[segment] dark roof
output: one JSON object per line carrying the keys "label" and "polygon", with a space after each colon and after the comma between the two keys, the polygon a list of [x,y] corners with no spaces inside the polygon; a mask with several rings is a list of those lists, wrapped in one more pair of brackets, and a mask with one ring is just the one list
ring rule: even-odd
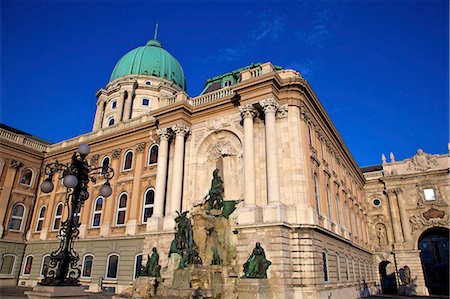
{"label": "dark roof", "polygon": [[14,128],[2,123],[0,123],[0,128],[18,134],[22,135],[30,139],[43,143],[48,145],[53,143],[48,141],[32,135],[28,133],[15,128]]}
{"label": "dark roof", "polygon": [[382,165],[373,165],[371,166],[361,167],[361,170],[363,173],[375,171],[379,171],[383,170],[383,169]]}
{"label": "dark roof", "polygon": [[218,82],[215,82],[208,86],[204,92],[202,93],[204,94],[218,90],[222,88],[221,85],[221,81],[216,81]]}

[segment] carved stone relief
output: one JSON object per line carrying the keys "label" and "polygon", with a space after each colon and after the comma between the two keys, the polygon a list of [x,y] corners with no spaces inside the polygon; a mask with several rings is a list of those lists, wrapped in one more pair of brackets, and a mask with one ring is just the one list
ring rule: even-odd
{"label": "carved stone relief", "polygon": [[437,160],[435,156],[430,154],[424,153],[422,149],[417,150],[417,151],[416,155],[412,157],[408,163],[408,169],[411,170],[420,171],[424,171],[428,170],[432,168],[438,164]]}
{"label": "carved stone relief", "polygon": [[206,123],[206,126],[207,130],[218,131],[226,127],[229,127],[231,123],[230,118],[228,117],[222,117],[220,118],[211,120]]}
{"label": "carved stone relief", "polygon": [[210,148],[208,152],[208,160],[213,161],[220,157],[231,156],[236,156],[237,152],[229,140],[223,139],[219,139],[221,140],[216,141]]}
{"label": "carved stone relief", "polygon": [[[449,225],[449,219],[448,214],[446,214],[442,217],[436,218],[431,218],[431,216],[428,220],[423,214],[427,213],[426,212],[421,215],[412,215],[414,216],[410,217],[411,231],[412,232],[423,229],[423,228],[435,226],[444,226],[448,227]],[[428,217],[431,215],[427,215]]]}
{"label": "carved stone relief", "polygon": [[99,155],[97,154],[93,155],[91,157],[91,165],[96,166],[98,163],[99,159]]}

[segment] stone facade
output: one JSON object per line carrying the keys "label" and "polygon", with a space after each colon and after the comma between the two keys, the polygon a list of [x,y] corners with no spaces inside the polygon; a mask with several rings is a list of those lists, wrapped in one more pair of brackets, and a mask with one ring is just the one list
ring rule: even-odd
{"label": "stone facade", "polygon": [[16,285],[25,248],[26,242],[25,243],[26,234],[37,223],[30,223],[35,207],[36,191],[38,187],[44,153],[49,143],[36,138],[28,134],[1,124],[0,129],[0,285]]}
{"label": "stone facade", "polygon": [[[31,167],[37,175],[41,166],[57,160],[66,164],[81,143],[90,144],[90,164],[99,166],[108,161],[116,173],[111,183],[114,193],[107,199],[99,198],[99,189],[103,183],[101,178],[89,187],[90,196],[80,213],[80,239],[76,242],[82,273],[81,282],[93,291],[107,287],[121,293],[135,278],[136,264],[150,252],[152,247],[157,247],[163,269],[169,262],[167,255],[174,231],[176,212],[190,210],[203,200],[209,189],[212,171],[218,167],[224,182],[224,197],[228,200],[243,200],[230,218],[235,237],[236,261],[228,271],[238,283],[245,263],[257,241],[261,243],[271,264],[264,287],[278,298],[351,298],[359,296],[364,282],[371,286],[375,285],[378,261],[372,255],[377,237],[370,225],[374,222],[368,195],[375,181],[365,178],[330,119],[309,85],[298,72],[277,67],[268,62],[252,65],[233,72],[236,79],[213,89],[209,86],[201,95],[191,98],[180,87],[163,78],[149,75],[129,75],[116,79],[97,92],[97,108],[92,132],[51,145],[43,145]],[[66,191],[59,176],[53,179],[54,191],[46,195],[36,189],[44,179],[36,177],[30,190],[16,193],[27,197],[27,211],[34,210],[28,225],[23,227],[19,239],[27,233],[26,246],[21,269],[15,268],[19,275],[19,285],[35,285],[40,279],[46,255],[57,247],[59,222],[68,215],[64,205]],[[2,199],[6,189],[11,188],[14,175],[2,171]],[[4,228],[10,218],[13,201],[2,208]],[[15,157],[13,152],[2,152],[2,169]],[[429,167],[419,159],[412,167]],[[398,186],[394,184],[387,188],[397,190]],[[28,263],[29,256],[33,256],[32,264]]]}
{"label": "stone facade", "polygon": [[[419,245],[420,241],[427,233],[437,229],[449,229],[448,212],[450,184],[448,171],[450,164],[450,158],[448,154],[435,155],[424,153],[420,148],[413,157],[400,161],[395,161],[395,156],[391,153],[389,163],[384,155],[381,159],[383,164],[363,169],[367,182],[365,186],[365,196],[369,213],[369,220],[374,228],[370,232],[370,237],[374,242],[374,265],[384,264],[389,262],[396,267],[397,277],[400,269],[406,265],[410,268],[412,278],[415,284],[414,290],[417,294],[428,295],[430,280],[426,284],[421,259],[422,249]],[[447,246],[442,242],[436,246]],[[382,281],[381,273],[378,280]]]}

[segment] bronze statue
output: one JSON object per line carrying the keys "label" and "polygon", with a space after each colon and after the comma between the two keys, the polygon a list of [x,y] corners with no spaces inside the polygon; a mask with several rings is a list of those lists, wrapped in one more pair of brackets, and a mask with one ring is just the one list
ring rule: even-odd
{"label": "bronze statue", "polygon": [[224,190],[223,185],[223,181],[219,174],[219,169],[215,169],[213,172],[213,178],[211,182],[211,187],[208,194],[205,198],[208,198],[208,208],[209,210],[214,209],[218,209],[218,210],[222,209],[223,203],[223,194]]}
{"label": "bronze statue", "polygon": [[222,263],[222,259],[221,259],[219,254],[217,248],[213,246],[212,248],[211,246],[211,249],[213,253],[213,257],[211,263],[211,265],[221,265]]}
{"label": "bronze statue", "polygon": [[160,272],[161,267],[159,264],[159,255],[157,252],[157,248],[153,247],[151,256],[148,255],[146,266],[142,268],[140,273],[139,276],[160,277],[161,277]]}
{"label": "bronze statue", "polygon": [[259,242],[257,242],[250,257],[244,265],[244,274],[243,278],[267,278],[267,269],[272,263],[266,259],[265,252],[261,246]]}

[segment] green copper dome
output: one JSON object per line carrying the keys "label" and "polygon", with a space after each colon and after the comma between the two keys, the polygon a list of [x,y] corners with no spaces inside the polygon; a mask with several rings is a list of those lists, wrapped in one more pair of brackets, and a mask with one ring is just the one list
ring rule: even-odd
{"label": "green copper dome", "polygon": [[125,54],[116,64],[111,75],[109,82],[126,75],[136,74],[157,76],[174,82],[184,90],[185,90],[185,81],[183,69],[178,61],[168,52],[162,48],[162,44],[158,40],[154,39],[147,42],[146,46],[141,46],[134,49]]}

